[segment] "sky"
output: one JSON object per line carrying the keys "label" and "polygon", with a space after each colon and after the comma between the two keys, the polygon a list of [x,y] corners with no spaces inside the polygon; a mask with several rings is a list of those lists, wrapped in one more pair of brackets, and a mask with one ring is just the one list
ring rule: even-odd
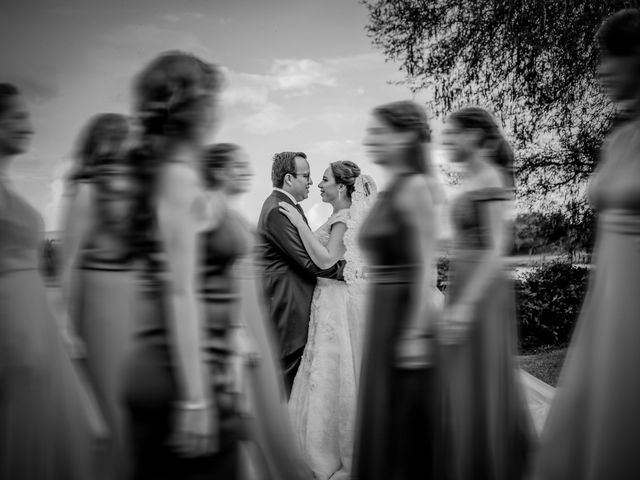
{"label": "sky", "polygon": [[1,81],[15,82],[25,93],[31,107],[35,132],[31,152],[15,160],[11,172],[17,187],[44,216],[48,230],[56,230],[63,176],[80,129],[94,114],[108,112],[132,114],[130,90],[134,76],[159,52],[178,49],[188,51],[223,67],[228,81],[223,96],[222,125],[210,142],[237,142],[249,152],[255,174],[252,190],[242,198],[237,207],[251,220],[256,221],[262,202],[272,189],[270,179],[271,157],[277,151],[304,151],[308,154],[314,184],[310,197],[303,204],[313,227],[329,215],[330,207],[322,204],[316,187],[330,161],[351,159],[384,186],[384,174],[368,160],[361,142],[372,107],[389,101],[411,98],[421,102],[404,86],[393,83],[403,79],[397,65],[386,62],[383,54],[373,48],[365,32],[367,9],[354,0],[0,0]]}

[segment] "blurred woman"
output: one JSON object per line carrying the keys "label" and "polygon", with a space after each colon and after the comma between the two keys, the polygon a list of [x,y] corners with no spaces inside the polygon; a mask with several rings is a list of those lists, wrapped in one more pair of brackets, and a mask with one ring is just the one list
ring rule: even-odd
{"label": "blurred woman", "polygon": [[255,242],[255,233],[245,218],[233,208],[233,203],[249,190],[253,174],[247,153],[236,144],[220,143],[206,148],[203,161],[204,175],[207,188],[214,198],[220,214],[204,236],[207,263],[202,272],[201,297],[204,301],[208,324],[222,326],[230,330],[229,340],[233,359],[232,363],[235,382],[232,390],[241,406],[241,413],[247,420],[250,442],[245,443],[254,471],[254,479],[293,480],[310,478],[310,474],[296,446],[284,399],[284,388],[278,362],[273,350],[274,340],[256,290],[257,282],[256,271],[251,258]]}
{"label": "blurred woman", "polygon": [[517,480],[522,477],[528,456],[531,421],[517,371],[515,359],[517,343],[515,313],[515,297],[511,281],[503,266],[502,257],[511,249],[512,239],[508,212],[513,198],[513,154],[492,117],[483,109],[470,107],[449,115],[443,134],[443,144],[449,151],[452,161],[463,164],[464,169],[459,196],[452,202],[451,211],[454,236],[447,304],[443,320],[442,340],[445,344],[443,375],[445,398],[445,429],[449,453],[446,478],[465,479]]}
{"label": "blurred woman", "polygon": [[434,201],[427,176],[430,171],[428,145],[430,132],[424,110],[412,101],[401,101],[374,108],[364,142],[373,161],[385,169],[392,176],[387,190],[380,193],[361,229],[360,243],[370,265],[371,282],[359,397],[359,416],[355,447],[354,478],[367,479],[424,478],[438,478],[439,441],[438,437],[439,401],[432,347],[435,324],[434,305],[437,301],[435,282],[435,247],[436,233]]}
{"label": "blurred woman", "polygon": [[602,160],[591,180],[588,190],[589,203],[599,212],[597,238],[594,250],[595,267],[591,276],[588,291],[559,380],[556,397],[550,408],[535,469],[535,478],[547,480],[577,478],[588,480],[605,478],[628,479],[640,478],[640,460],[637,447],[640,436],[640,378],[636,370],[640,362],[640,297],[638,290],[640,279],[640,9],[627,9],[614,14],[603,22],[597,35],[601,56],[598,72],[601,84],[619,112],[619,121],[602,148]]}
{"label": "blurred woman", "polygon": [[[134,344],[126,375],[126,399],[132,422],[136,479],[154,479],[237,478],[240,430],[240,421],[232,391],[230,369],[231,357],[229,317],[218,318],[207,314],[206,287],[202,280],[209,264],[213,262],[210,249],[202,248],[207,233],[218,226],[225,213],[216,198],[207,192],[201,161],[206,140],[217,124],[218,101],[222,78],[218,68],[192,55],[180,52],[169,52],[160,55],[144,68],[135,81],[134,94],[136,114],[142,123],[141,145],[132,152],[131,159],[137,170],[140,191],[134,221],[136,255],[144,264],[142,281],[136,305]],[[223,303],[214,302],[213,308],[226,308]]]}
{"label": "blurred woman", "polygon": [[38,269],[40,248],[43,241],[44,224],[40,216],[14,189],[9,176],[9,167],[13,159],[26,151],[33,131],[27,106],[19,90],[11,84],[0,84],[0,442],[0,478],[16,480],[47,480],[96,478],[96,472],[91,469],[94,444],[84,408],[81,386],[62,342],[58,325],[49,308],[46,290]]}
{"label": "blurred woman", "polygon": [[123,363],[131,344],[132,309],[135,292],[134,273],[129,239],[131,226],[130,219],[135,190],[131,172],[124,160],[130,128],[126,116],[115,114],[102,114],[94,117],[81,134],[76,153],[76,164],[69,178],[65,200],[63,231],[62,288],[72,321],[67,336],[76,355],[85,356],[89,379],[104,413],[110,430],[111,450],[103,469],[106,478],[128,478],[130,465],[129,438],[121,398]]}

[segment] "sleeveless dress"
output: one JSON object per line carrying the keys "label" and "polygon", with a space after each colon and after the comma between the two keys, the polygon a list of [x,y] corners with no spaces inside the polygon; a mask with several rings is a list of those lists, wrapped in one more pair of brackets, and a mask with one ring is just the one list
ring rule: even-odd
{"label": "sleeveless dress", "polygon": [[640,376],[637,372],[640,358],[640,120],[636,119],[612,132],[604,145],[602,162],[591,181],[588,194],[591,204],[598,212],[597,240],[594,249],[595,267],[591,275],[589,287],[559,380],[556,397],[550,408],[535,469],[535,478],[549,480],[574,478],[583,480],[608,479],[624,480],[640,478],[640,457],[637,450],[640,437]]}
{"label": "sleeveless dress", "polygon": [[[471,478],[479,480],[516,480],[522,477],[525,470],[533,428],[515,359],[517,344],[515,295],[511,279],[506,272],[500,272],[486,289],[486,295],[474,309],[474,316],[468,337],[459,345],[443,347],[443,366],[445,426],[449,457],[447,479],[464,480]],[[451,208],[454,243],[451,260],[449,289],[447,303],[452,304],[458,300],[475,274],[481,257],[489,246],[487,218],[485,211],[488,202],[510,200],[512,196],[510,190],[493,188],[462,193],[453,203]]]}
{"label": "sleeveless dress", "polygon": [[249,452],[249,473],[246,478],[266,480],[307,480],[311,478],[311,473],[298,447],[289,414],[277,345],[276,332],[269,320],[260,285],[261,270],[258,266],[256,247],[256,233],[251,231],[248,225],[245,225],[247,231],[252,233],[252,245],[249,253],[238,260],[234,266],[234,275],[240,297],[238,317],[240,323],[245,330],[252,352],[246,370],[248,374],[246,379],[249,421],[247,422],[251,442],[245,443],[245,452]]}
{"label": "sleeveless dress", "polygon": [[418,248],[418,233],[398,207],[398,196],[410,174],[396,177],[385,192],[380,193],[361,229],[360,243],[370,265],[370,289],[361,373],[354,467],[354,479],[367,480],[405,478],[438,478],[439,434],[439,394],[435,367],[410,369],[396,368],[395,348],[400,334],[409,318],[411,305],[423,294],[416,289],[421,259]]}
{"label": "sleeveless dress", "polygon": [[129,479],[131,465],[130,438],[122,397],[124,364],[132,344],[133,308],[135,297],[135,270],[132,262],[128,235],[131,227],[129,215],[135,191],[128,171],[123,165],[106,165],[96,169],[91,182],[95,193],[93,206],[95,227],[82,246],[78,269],[73,284],[77,290],[73,296],[76,304],[71,306],[71,311],[76,320],[79,334],[85,344],[87,351],[86,365],[90,381],[106,419],[111,435],[111,450],[103,470],[104,478]]}
{"label": "sleeveless dress", "polygon": [[173,431],[174,404],[178,394],[171,349],[168,338],[167,323],[171,308],[168,298],[163,253],[158,241],[144,271],[135,308],[136,314],[133,351],[129,359],[126,377],[126,400],[131,417],[134,440],[136,471],[134,478],[141,480],[184,480],[205,478],[236,479],[239,474],[239,442],[244,436],[244,429],[233,398],[228,387],[230,380],[230,355],[229,332],[238,297],[230,274],[233,261],[246,249],[232,217],[228,215],[217,229],[200,233],[200,243],[204,253],[204,263],[200,266],[201,288],[198,300],[205,315],[204,357],[207,364],[209,385],[215,395],[219,421],[219,451],[213,455],[194,458],[177,456],[167,443]]}
{"label": "sleeveless dress", "polygon": [[[294,430],[302,450],[316,480],[341,479],[350,478],[352,464],[355,417],[357,402],[356,388],[359,371],[360,337],[361,324],[364,319],[364,303],[346,282],[319,277],[312,300],[308,339],[302,358],[300,367],[294,381],[289,404]],[[332,226],[339,222],[349,226],[349,210],[340,210],[331,216],[314,234],[324,247],[328,244]]]}
{"label": "sleeveless dress", "polygon": [[62,343],[58,324],[51,313],[44,284],[38,269],[39,253],[43,239],[43,221],[31,206],[4,184],[0,182],[0,478],[10,480],[84,480],[97,477],[93,467],[92,449],[93,444],[79,379]]}

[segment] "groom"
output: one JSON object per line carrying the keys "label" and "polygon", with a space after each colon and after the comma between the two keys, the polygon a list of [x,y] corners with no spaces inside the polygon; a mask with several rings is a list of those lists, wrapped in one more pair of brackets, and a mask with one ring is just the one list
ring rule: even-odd
{"label": "groom", "polygon": [[258,222],[258,233],[261,241],[258,249],[262,270],[262,285],[269,317],[276,328],[285,385],[288,399],[307,339],[312,297],[318,276],[342,280],[343,260],[327,270],[320,269],[313,263],[306,250],[296,228],[279,209],[279,202],[283,201],[295,206],[307,221],[299,202],[307,198],[312,181],[306,155],[301,152],[282,152],[274,155],[272,169],[273,193],[265,200]]}

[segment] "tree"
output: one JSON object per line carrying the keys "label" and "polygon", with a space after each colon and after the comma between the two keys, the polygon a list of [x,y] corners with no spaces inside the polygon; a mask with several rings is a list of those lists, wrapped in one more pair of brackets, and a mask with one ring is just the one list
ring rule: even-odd
{"label": "tree", "polygon": [[562,239],[561,244],[562,249],[569,257],[572,262],[577,260],[578,255],[585,251],[590,252],[593,246],[595,234],[595,215],[592,209],[586,208],[579,201],[571,201],[565,207],[565,213],[567,226],[566,233]]}
{"label": "tree", "polygon": [[544,215],[539,212],[530,212],[517,215],[514,226],[515,232],[515,248],[517,252],[526,249],[530,255],[534,254],[537,250],[547,245],[543,235],[543,231],[545,220]]}
{"label": "tree", "polygon": [[609,128],[614,112],[598,88],[595,75],[598,54],[594,36],[603,19],[620,8],[640,6],[640,1],[606,0],[469,0],[360,0],[369,10],[369,23],[366,30],[374,45],[383,51],[388,60],[398,62],[406,77],[405,82],[415,91],[428,89],[434,95],[428,105],[436,116],[443,116],[461,106],[471,103],[487,107],[499,118],[518,153],[517,175],[521,186],[520,192],[529,195],[542,195],[578,185],[594,170],[602,140]]}

